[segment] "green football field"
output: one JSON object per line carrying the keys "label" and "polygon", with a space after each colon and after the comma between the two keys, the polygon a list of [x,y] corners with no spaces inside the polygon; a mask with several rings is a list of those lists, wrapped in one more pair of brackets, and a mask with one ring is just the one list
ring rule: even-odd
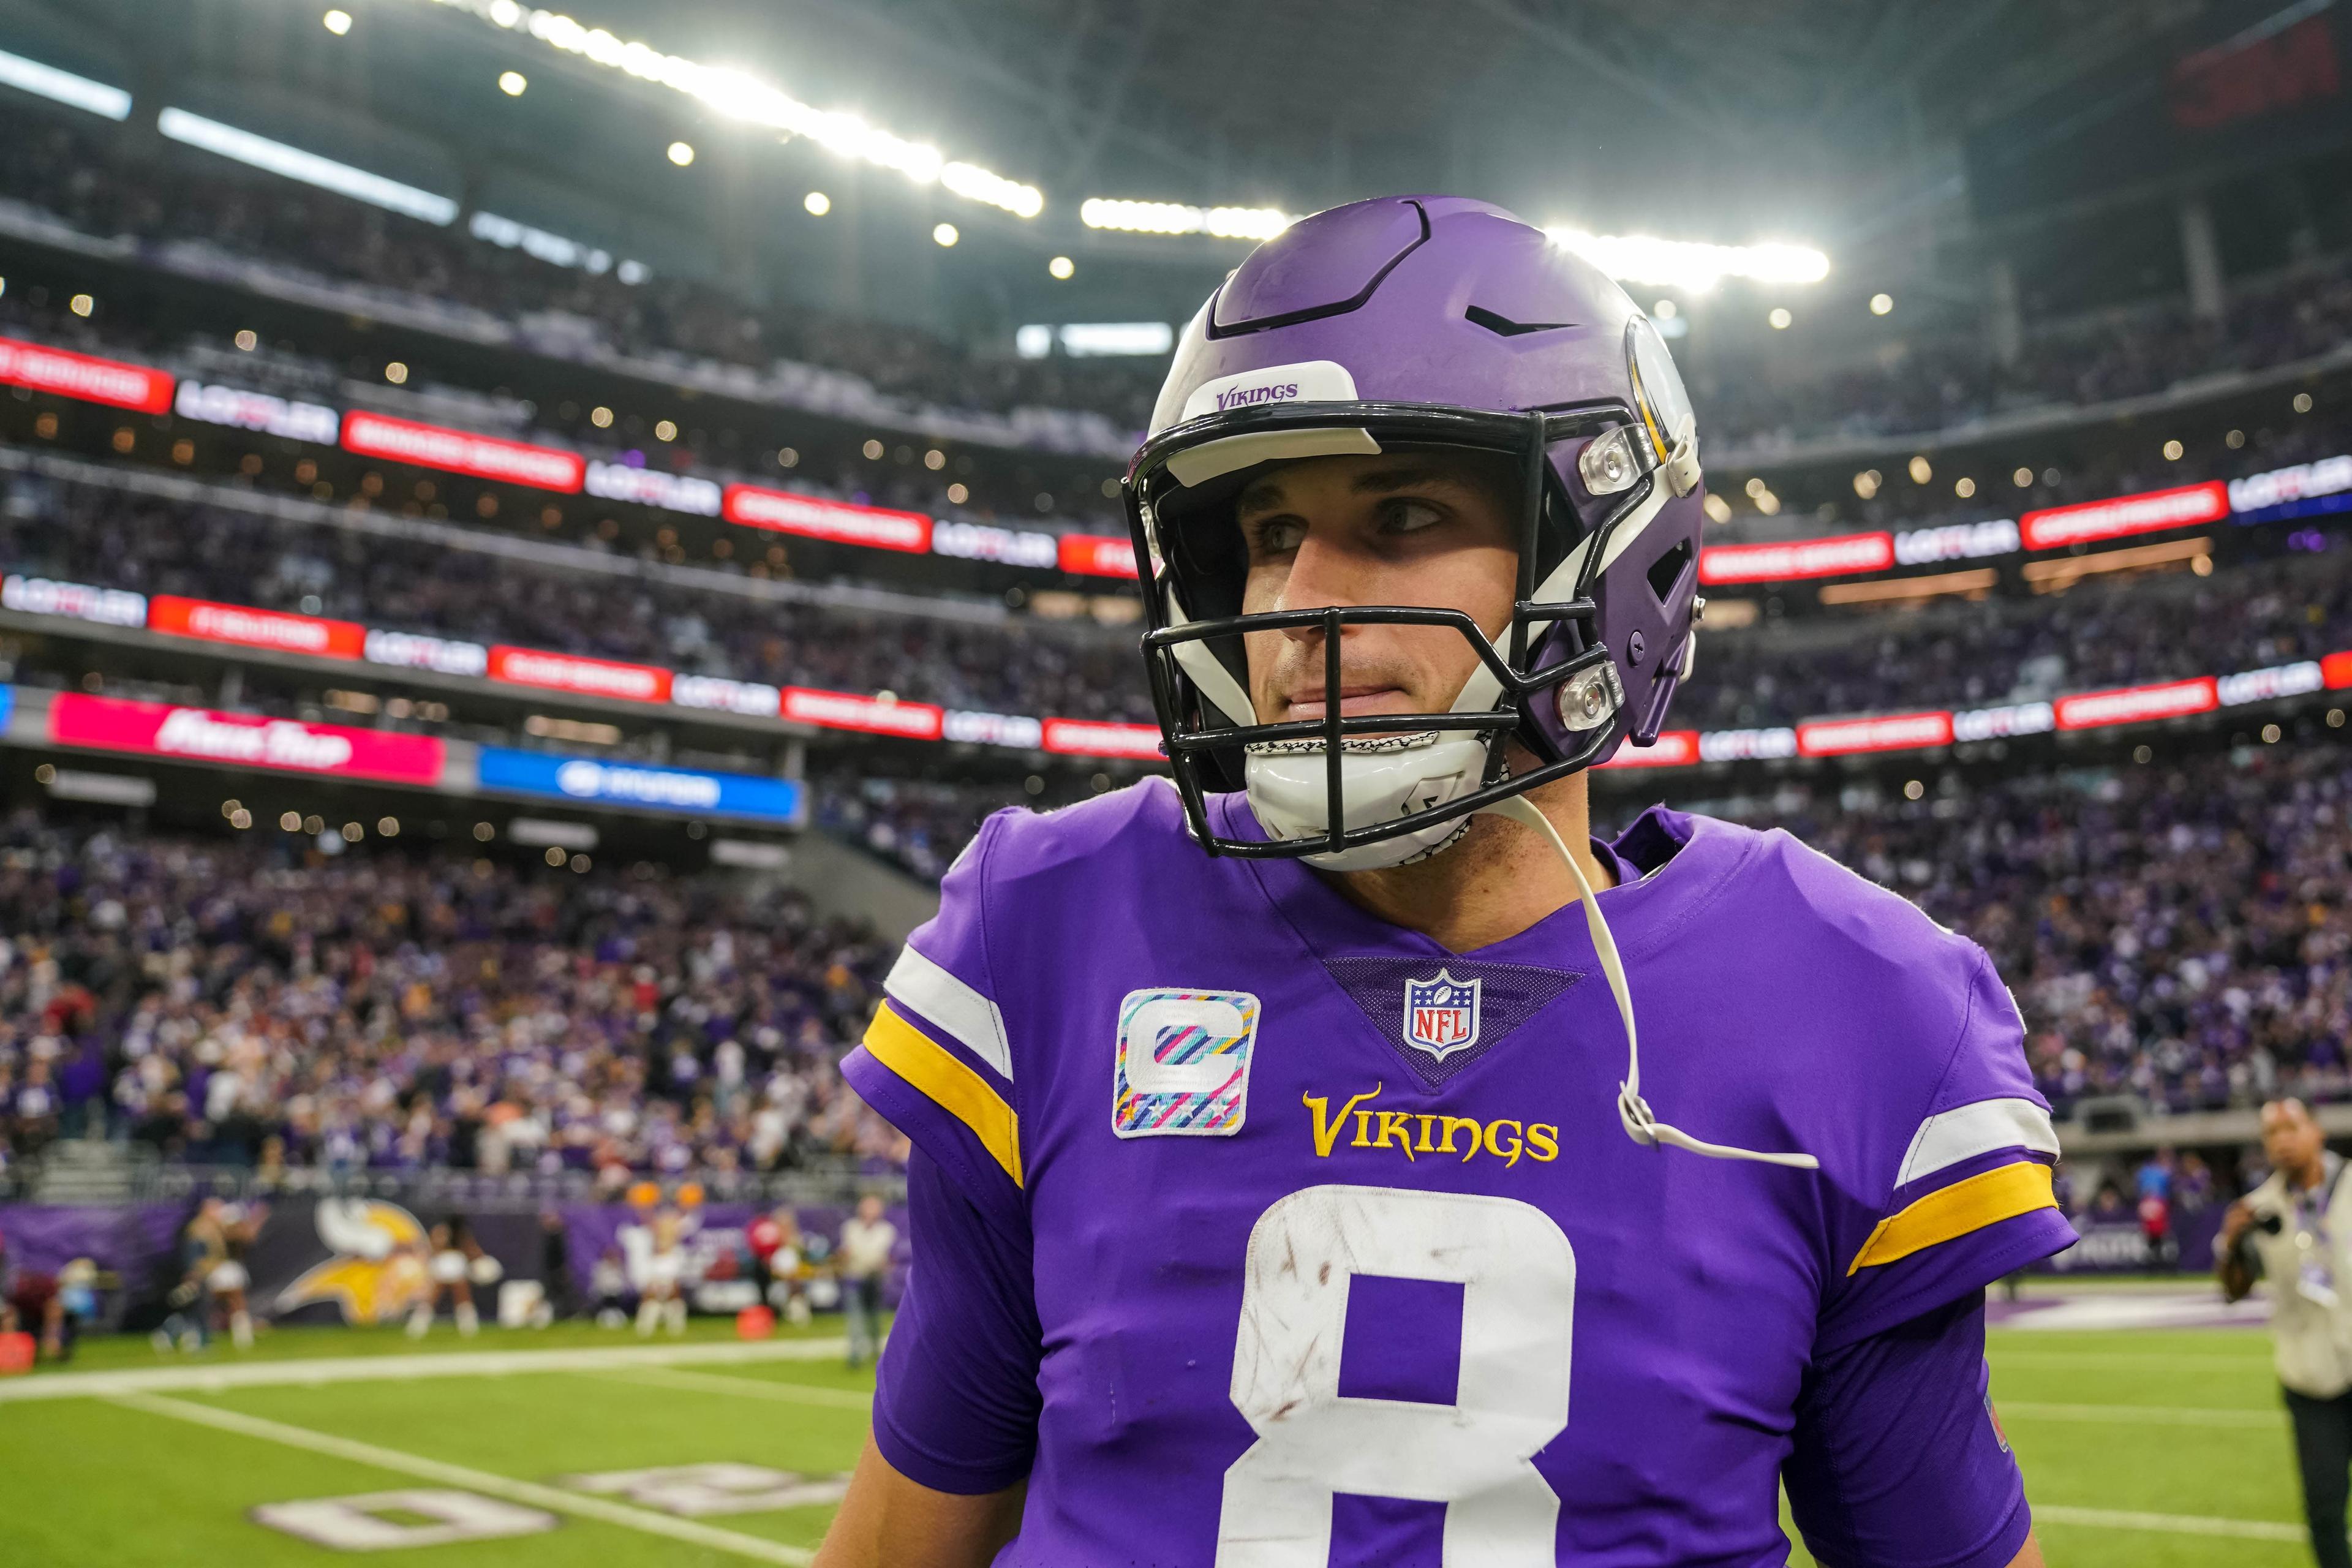
{"label": "green football field", "polygon": [[[444,1328],[420,1349],[394,1331],[290,1330],[268,1336],[256,1352],[159,1357],[142,1340],[90,1342],[72,1371],[0,1382],[0,1564],[37,1568],[259,1568],[330,1563],[358,1548],[378,1562],[424,1568],[512,1568],[592,1563],[603,1568],[806,1563],[864,1434],[872,1379],[839,1364],[837,1342],[813,1336],[740,1348],[720,1324],[697,1324],[694,1335],[644,1351],[634,1336],[569,1325],[544,1333],[486,1331],[465,1349]],[[2025,1472],[2049,1561],[2059,1568],[2280,1568],[2310,1561],[2300,1538],[2289,1438],[2259,1331],[1993,1333],[1993,1393]]]}

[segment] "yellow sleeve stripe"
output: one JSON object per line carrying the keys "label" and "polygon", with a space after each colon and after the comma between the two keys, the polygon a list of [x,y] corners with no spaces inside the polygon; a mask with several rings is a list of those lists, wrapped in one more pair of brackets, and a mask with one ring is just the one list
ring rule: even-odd
{"label": "yellow sleeve stripe", "polygon": [[864,1038],[864,1046],[877,1060],[964,1123],[1018,1185],[1024,1184],[1016,1113],[982,1077],[885,1004],[879,1007]]}
{"label": "yellow sleeve stripe", "polygon": [[2006,1219],[2047,1207],[2055,1209],[2052,1170],[2030,1159],[1984,1172],[1924,1195],[1878,1224],[1849,1267],[1848,1277],[1864,1268],[1887,1264]]}

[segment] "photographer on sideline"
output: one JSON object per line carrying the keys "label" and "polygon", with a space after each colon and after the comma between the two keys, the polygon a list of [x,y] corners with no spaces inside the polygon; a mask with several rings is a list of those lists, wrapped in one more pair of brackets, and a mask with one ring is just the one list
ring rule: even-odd
{"label": "photographer on sideline", "polygon": [[2268,1101],[2261,1110],[2262,1141],[2273,1174],[2230,1208],[2217,1244],[2217,1276],[2229,1300],[2243,1299],[2258,1276],[2270,1279],[2274,1363],[2292,1419],[2314,1554],[2322,1568],[2352,1568],[2352,1550],[2347,1543],[2347,1498],[2352,1495],[2352,1184],[2343,1183],[2344,1161],[2326,1148],[2325,1136],[2310,1109],[2298,1099]]}

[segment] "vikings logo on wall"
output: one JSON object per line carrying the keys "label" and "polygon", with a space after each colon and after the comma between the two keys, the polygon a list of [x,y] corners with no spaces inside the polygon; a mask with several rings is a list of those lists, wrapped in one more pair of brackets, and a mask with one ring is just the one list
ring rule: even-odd
{"label": "vikings logo on wall", "polygon": [[271,1310],[278,1317],[320,1302],[335,1304],[347,1324],[366,1325],[399,1320],[427,1288],[424,1226],[410,1212],[396,1204],[379,1200],[321,1199],[312,1211],[318,1239],[333,1256],[309,1268],[276,1295]]}
{"label": "vikings logo on wall", "polygon": [[1423,980],[1407,979],[1404,989],[1402,1037],[1406,1044],[1439,1060],[1476,1045],[1480,1030],[1481,978],[1458,981],[1443,968],[1435,976]]}

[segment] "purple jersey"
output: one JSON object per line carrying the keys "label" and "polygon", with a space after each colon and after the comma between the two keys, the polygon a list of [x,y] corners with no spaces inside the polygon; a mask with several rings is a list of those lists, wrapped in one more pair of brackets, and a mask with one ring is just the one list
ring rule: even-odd
{"label": "purple jersey", "polygon": [[[885,1359],[876,1439],[900,1471],[940,1489],[979,1492],[1030,1479],[1021,1532],[1000,1563],[1324,1568],[1326,1564],[1780,1564],[1780,1479],[1824,1562],[2001,1567],[2027,1531],[2019,1479],[1982,1408],[1980,1288],[2075,1239],[2051,1199],[2055,1138],[2022,1059],[2019,1015],[1979,948],[1787,837],[1653,809],[1611,847],[1621,886],[1599,895],[1623,958],[1641,1026],[1644,1090],[1662,1116],[1705,1140],[1817,1155],[1820,1172],[1713,1161],[1629,1141],[1616,1111],[1625,1038],[1578,910],[1466,955],[1368,915],[1296,860],[1211,858],[1188,837],[1172,789],[1154,781],[1058,814],[995,816],[946,879],[940,916],[914,933],[849,1078],[918,1147],[912,1302]],[[1253,831],[1239,796],[1214,801],[1220,832]]]}

